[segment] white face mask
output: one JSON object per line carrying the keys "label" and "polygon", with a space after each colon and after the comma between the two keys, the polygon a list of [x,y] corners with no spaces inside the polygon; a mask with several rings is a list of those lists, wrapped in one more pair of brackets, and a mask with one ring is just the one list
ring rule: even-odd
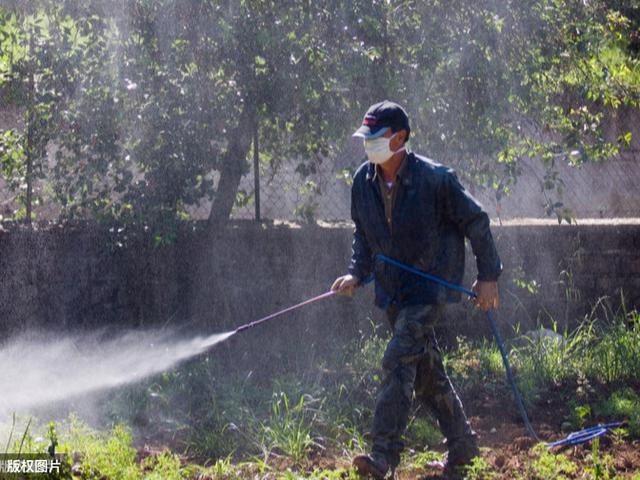
{"label": "white face mask", "polygon": [[364,139],[364,149],[369,161],[374,164],[381,164],[387,161],[396,153],[405,149],[404,146],[394,152],[389,147],[391,139],[395,136],[395,134],[388,138],[382,137],[370,140]]}

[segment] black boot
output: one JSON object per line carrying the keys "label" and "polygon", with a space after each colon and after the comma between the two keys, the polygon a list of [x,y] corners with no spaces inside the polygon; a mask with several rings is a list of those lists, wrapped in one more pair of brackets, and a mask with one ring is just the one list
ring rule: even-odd
{"label": "black boot", "polygon": [[426,466],[429,467],[443,470],[443,477],[450,479],[461,479],[464,477],[465,467],[469,466],[475,457],[480,455],[480,451],[478,447],[475,435],[469,435],[458,440],[449,442],[449,449],[445,461],[436,461],[428,462]]}
{"label": "black boot", "polygon": [[480,452],[475,435],[469,435],[450,443],[448,450],[447,459],[444,465],[444,475],[450,478],[463,478],[465,467],[470,465],[475,457],[480,456]]}
{"label": "black boot", "polygon": [[384,456],[375,453],[371,455],[364,455],[356,456],[351,463],[358,473],[363,476],[373,478],[377,480],[383,480],[386,476],[389,469],[389,464]]}

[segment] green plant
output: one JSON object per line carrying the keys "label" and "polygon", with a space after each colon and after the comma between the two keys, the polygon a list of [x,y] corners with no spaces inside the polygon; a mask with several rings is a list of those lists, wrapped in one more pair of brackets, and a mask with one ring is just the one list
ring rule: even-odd
{"label": "green plant", "polygon": [[83,475],[91,477],[98,477],[105,476],[111,479],[133,480],[141,477],[142,475],[136,463],[136,451],[132,444],[132,437],[129,428],[122,424],[117,425],[107,432],[98,432],[91,429],[76,416],[72,416],[68,437],[68,441],[71,451],[78,454],[80,458],[80,469]]}
{"label": "green plant", "polygon": [[465,478],[468,480],[488,480],[492,479],[497,478],[497,472],[492,471],[492,467],[488,463],[488,462],[481,457],[477,456],[472,460],[471,464],[464,469],[465,473]]}
{"label": "green plant", "polygon": [[153,455],[145,458],[142,462],[141,466],[144,472],[144,480],[179,480],[184,479],[182,465],[179,457],[171,452],[166,451],[157,455]]}
{"label": "green plant", "polygon": [[604,382],[611,383],[618,381],[625,381],[637,378],[637,373],[640,369],[640,314],[634,311],[625,315],[620,313],[601,326],[600,339],[589,351],[584,363],[584,368],[588,375]]}
{"label": "green plant", "polygon": [[430,418],[420,417],[411,418],[407,428],[407,436],[411,444],[422,447],[433,446],[437,445],[442,441],[443,437],[438,427]]}
{"label": "green plant", "polygon": [[589,456],[592,465],[586,469],[591,475],[594,480],[609,480],[613,474],[615,476],[614,460],[610,455],[606,454],[602,455],[600,451],[600,439],[596,438],[591,443],[591,452]]}
{"label": "green plant", "polygon": [[240,470],[233,464],[233,459],[230,455],[224,458],[219,458],[213,466],[207,468],[205,472],[201,472],[201,475],[205,474],[209,475],[218,480],[239,480],[242,478]]}
{"label": "green plant", "polygon": [[640,396],[632,388],[623,388],[612,393],[608,398],[597,403],[595,407],[596,413],[602,416],[617,419],[626,419],[628,422],[628,433],[633,438],[640,438]]}
{"label": "green plant", "polygon": [[532,295],[536,295],[539,291],[541,285],[535,279],[527,280],[526,275],[522,267],[520,266],[512,270],[512,282],[519,288],[527,292]]}
{"label": "green plant", "polygon": [[321,445],[312,437],[312,429],[317,420],[318,411],[310,407],[308,397],[300,396],[297,403],[291,404],[288,395],[284,392],[273,394],[271,405],[271,414],[268,421],[260,423],[259,432],[262,443],[267,446],[268,450],[275,450],[291,458],[296,464],[300,464],[306,457],[312,447]]}
{"label": "green plant", "polygon": [[360,477],[354,472],[350,470],[338,469],[333,470],[323,469],[315,469],[308,473],[299,473],[288,470],[278,477],[279,480],[359,480]]}
{"label": "green plant", "polygon": [[355,426],[348,427],[344,427],[344,431],[346,434],[346,452],[352,455],[355,454],[361,454],[367,452],[367,443],[364,434]]}
{"label": "green plant", "polygon": [[426,449],[416,452],[415,455],[405,457],[404,460],[410,462],[414,467],[419,468],[424,468],[428,463],[436,461],[441,461],[444,459],[444,455],[445,454],[431,450]]}
{"label": "green plant", "polygon": [[610,434],[613,441],[614,445],[619,446],[623,445],[629,437],[629,433],[627,429],[623,428],[616,428],[612,430],[611,429]]}
{"label": "green plant", "polygon": [[548,451],[544,444],[537,444],[533,450],[536,457],[530,466],[531,472],[537,480],[569,480],[577,470],[577,466],[565,456],[561,454],[554,454]]}
{"label": "green plant", "polygon": [[570,401],[570,415],[569,420],[573,426],[580,429],[584,428],[588,420],[591,416],[591,408],[588,404],[582,405],[576,405],[574,401]]}

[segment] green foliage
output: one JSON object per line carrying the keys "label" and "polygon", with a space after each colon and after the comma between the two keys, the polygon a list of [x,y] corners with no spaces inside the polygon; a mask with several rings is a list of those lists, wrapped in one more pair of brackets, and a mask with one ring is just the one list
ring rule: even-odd
{"label": "green foliage", "polygon": [[[638,353],[640,346],[640,324],[638,311],[626,312],[624,310],[615,315],[606,315],[602,318],[588,317],[573,331],[558,332],[554,323],[551,336],[543,328],[532,335],[519,337],[509,352],[509,360],[515,372],[516,381],[526,403],[538,401],[541,390],[564,384],[577,384],[576,394],[586,395],[591,383],[618,384],[635,380],[640,367]],[[499,352],[494,343],[486,340],[471,342],[465,339],[459,339],[459,347],[457,351],[447,356],[447,366],[458,384],[464,389],[479,387],[486,389],[496,389],[499,384],[504,385],[504,370]],[[576,426],[582,425],[590,413],[585,405],[574,403],[571,421]]]}
{"label": "green foliage", "polygon": [[574,401],[570,401],[570,415],[569,420],[573,426],[577,429],[582,429],[586,427],[587,421],[590,421],[591,413],[591,409],[590,405],[586,404],[582,405],[576,405]]}
{"label": "green foliage", "polygon": [[595,480],[608,480],[615,476],[614,460],[611,455],[605,454],[603,455],[600,451],[600,439],[596,438],[591,443],[591,450],[590,457],[591,465],[586,471],[591,474],[591,478]]}
{"label": "green foliage", "polygon": [[444,460],[444,454],[436,451],[430,450],[425,449],[425,450],[417,452],[410,460],[413,465],[418,468],[424,467],[426,465],[431,462]]}
{"label": "green foliage", "polygon": [[494,342],[487,339],[477,342],[472,342],[462,336],[457,339],[459,349],[444,356],[444,365],[454,380],[454,383],[464,389],[487,388],[490,392],[496,388],[496,380],[504,378],[504,369],[500,352]]}
{"label": "green foliage", "polygon": [[350,470],[338,469],[334,470],[320,469],[315,468],[312,472],[306,473],[299,473],[288,470],[278,477],[279,480],[353,480],[358,480],[361,478],[354,471]]}
{"label": "green foliage", "polygon": [[534,478],[538,480],[569,480],[577,470],[577,466],[563,454],[555,454],[548,451],[544,444],[540,444],[533,448],[536,455],[536,457],[530,467],[532,476],[529,478]]}
{"label": "green foliage", "polygon": [[436,423],[430,419],[422,417],[413,417],[409,423],[406,435],[414,445],[435,446],[441,443],[443,439],[443,437]]}
{"label": "green foliage", "polygon": [[[251,194],[237,195],[241,176],[248,171],[247,155],[256,131],[261,153],[275,173],[285,163],[293,163],[305,180],[323,159],[335,157],[371,101],[389,97],[407,105],[412,115],[414,147],[457,168],[466,181],[495,190],[497,199],[510,193],[527,159],[540,159],[547,172],[539,183],[547,213],[563,221],[574,221],[570,209],[561,200],[564,187],[557,168],[559,161],[574,164],[611,158],[633,142],[630,132],[618,132],[610,139],[602,128],[621,108],[637,108],[640,96],[640,62],[634,45],[638,22],[632,11],[600,0],[588,2],[538,0],[495,2],[340,2],[240,2],[231,6],[222,1],[126,0],[126,8],[106,12],[100,2],[42,1],[19,8],[0,8],[0,87],[12,103],[25,109],[25,128],[3,132],[0,154],[3,176],[16,193],[14,217],[25,215],[26,205],[55,201],[63,218],[92,218],[149,228],[158,244],[173,240],[177,227],[195,208],[213,200],[209,219],[227,218],[236,199],[246,203]],[[314,201],[306,201],[295,212],[303,220],[314,217]],[[46,161],[45,148],[57,145],[55,164]],[[49,189],[52,198],[41,198]]]}
{"label": "green foliage", "polygon": [[294,215],[299,218],[308,223],[312,223],[315,219],[316,213],[315,213],[318,207],[318,203],[313,199],[322,192],[319,187],[313,180],[306,180],[298,189],[299,194],[303,200],[294,209]]}
{"label": "green foliage", "polygon": [[601,401],[594,407],[597,414],[605,417],[620,420],[624,420],[628,421],[628,431],[631,436],[635,438],[640,438],[640,397],[632,388],[623,388],[612,393],[609,398]]}
{"label": "green foliage", "polygon": [[80,469],[85,477],[97,477],[104,476],[115,479],[130,479],[143,478],[136,463],[136,451],[132,445],[132,437],[129,428],[122,424],[116,425],[111,431],[103,433],[94,431],[74,417],[69,434],[69,445],[72,451],[76,452],[82,457]]}
{"label": "green foliage", "polygon": [[618,316],[609,323],[604,325],[601,340],[594,348],[589,351],[589,355],[585,360],[585,374],[604,382],[625,381],[635,377],[640,368],[640,312],[632,312],[625,316]]}
{"label": "green foliage", "polygon": [[489,480],[497,478],[498,474],[492,470],[491,466],[481,457],[479,456],[474,458],[469,466],[465,468],[465,478],[469,480]]}
{"label": "green foliage", "polygon": [[242,478],[241,473],[238,469],[232,462],[231,456],[218,459],[215,464],[199,474],[202,476],[207,475],[213,476],[211,477],[222,480],[239,480]]}
{"label": "green foliage", "polygon": [[178,456],[166,451],[156,455],[150,456],[144,459],[141,466],[142,470],[147,472],[144,476],[145,480],[180,480],[184,477],[182,473],[181,462]]}
{"label": "green foliage", "polygon": [[512,278],[513,283],[519,288],[533,295],[539,293],[540,285],[538,281],[534,279],[527,280],[525,277],[525,273],[521,266],[513,269]]}
{"label": "green foliage", "polygon": [[260,423],[259,432],[262,442],[268,451],[274,450],[292,459],[295,464],[299,465],[306,458],[312,447],[320,445],[312,436],[312,430],[317,420],[318,410],[309,406],[310,399],[302,395],[296,404],[291,404],[288,395],[284,392],[273,395],[271,416],[267,422]]}
{"label": "green foliage", "polygon": [[86,73],[82,58],[89,46],[99,41],[88,22],[78,22],[59,8],[52,8],[25,15],[0,9],[0,43],[2,47],[0,54],[0,88],[7,88],[14,102],[24,106],[24,131],[5,130],[0,138],[0,173],[17,196],[13,199],[19,207],[14,213],[14,218],[25,218],[30,221],[33,206],[43,202],[35,182],[52,176],[47,159],[47,145],[68,127],[63,120],[68,103],[68,97],[75,89],[81,75]]}

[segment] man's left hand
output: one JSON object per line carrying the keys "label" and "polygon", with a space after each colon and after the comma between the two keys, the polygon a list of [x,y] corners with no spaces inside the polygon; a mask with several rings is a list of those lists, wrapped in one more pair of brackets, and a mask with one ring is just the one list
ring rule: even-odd
{"label": "man's left hand", "polygon": [[499,306],[499,298],[497,281],[480,281],[476,280],[471,288],[477,295],[476,299],[474,299],[474,303],[480,308],[485,311],[492,309],[497,309]]}

